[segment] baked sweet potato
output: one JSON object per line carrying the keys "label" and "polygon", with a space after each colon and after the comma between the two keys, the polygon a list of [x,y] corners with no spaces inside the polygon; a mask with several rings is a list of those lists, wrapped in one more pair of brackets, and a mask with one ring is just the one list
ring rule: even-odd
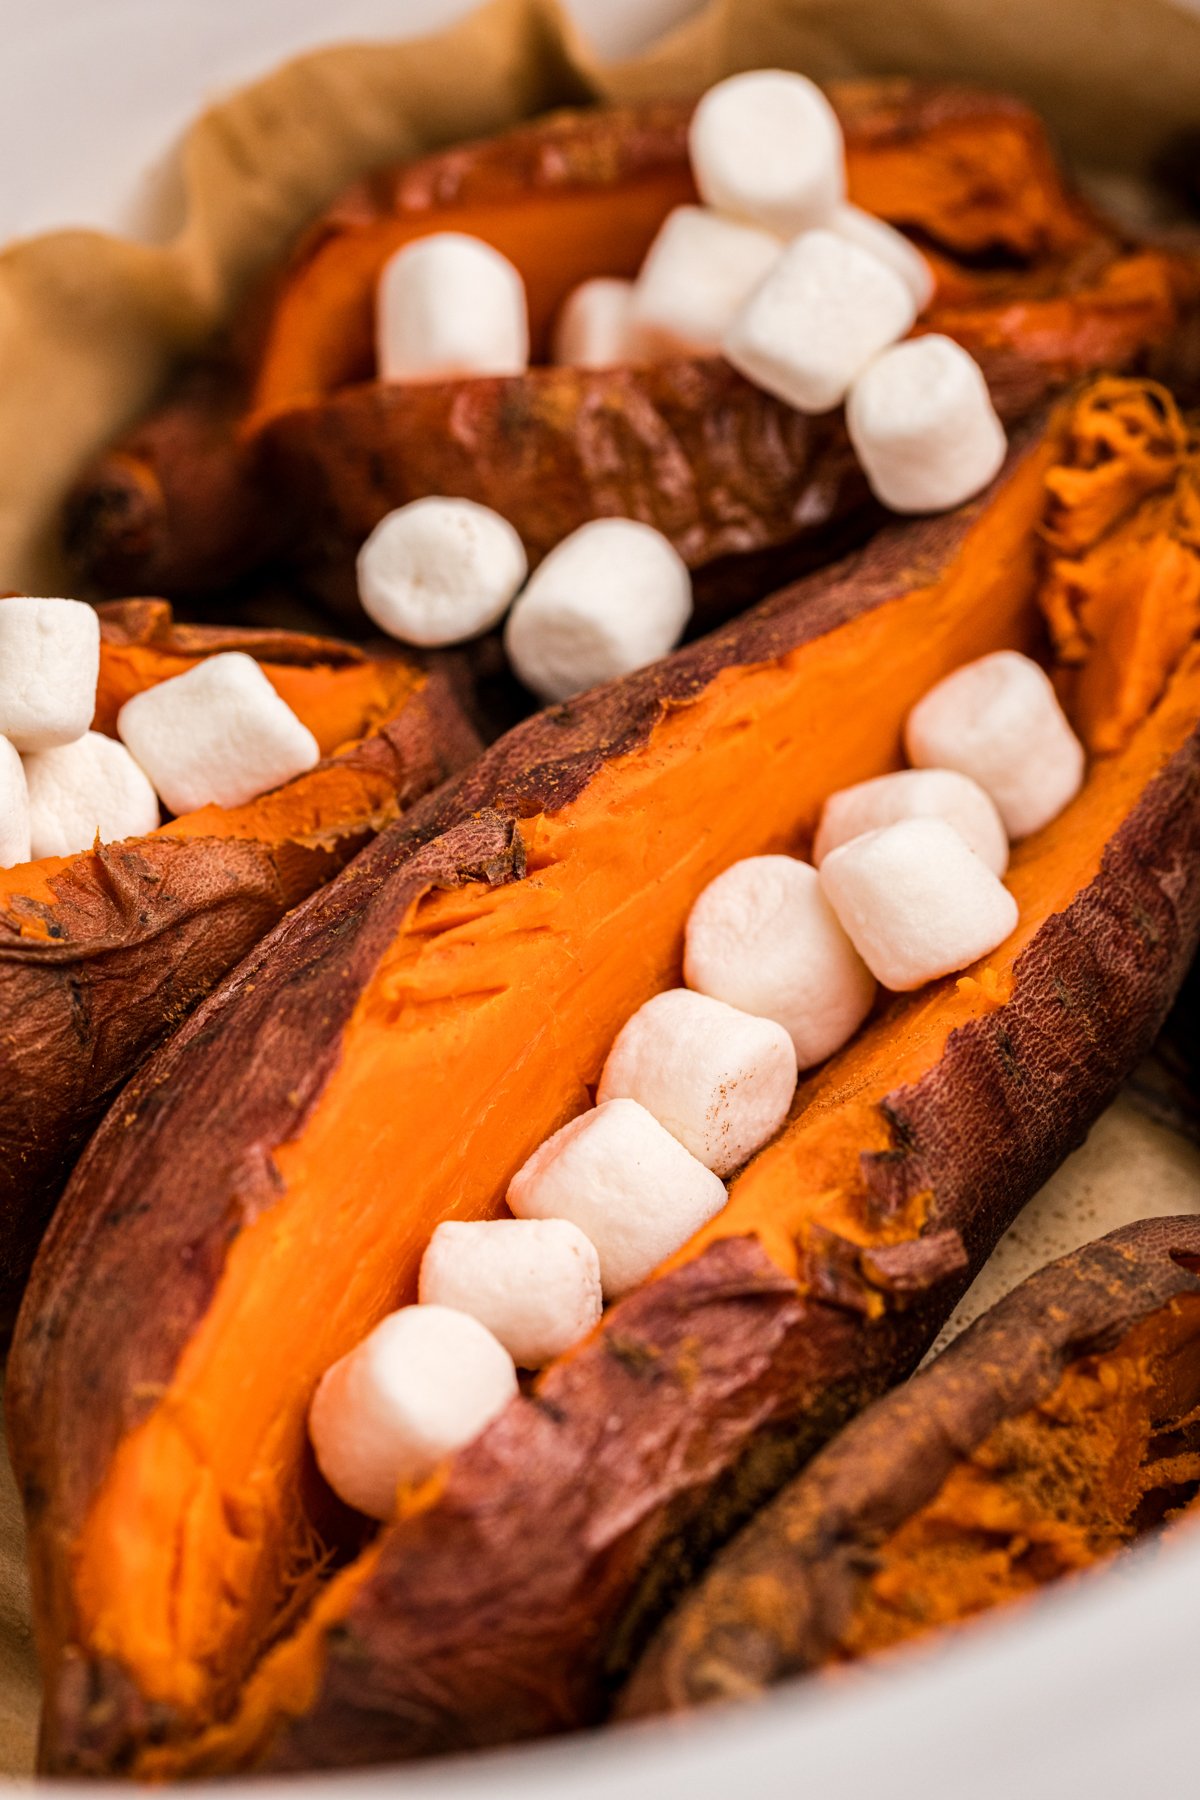
{"label": "baked sweet potato", "polygon": [[1035,1273],[973,1325],[926,1370],[854,1421],[729,1547],[658,1635],[623,1696],[619,1712],[629,1718],[757,1693],[784,1677],[857,1660],[1034,1594],[1048,1584],[1096,1565],[1179,1513],[1200,1487],[1200,1220],[1151,1219],[1117,1231]]}
{"label": "baked sweet potato", "polygon": [[83,1156],[38,1260],[10,1362],[9,1424],[30,1525],[40,1649],[48,1684],[44,1763],[57,1772],[174,1772],[364,1762],[525,1736],[594,1719],[688,1571],[850,1415],[911,1367],[1008,1219],[1076,1142],[1156,1032],[1200,931],[1200,646],[1143,642],[1159,681],[1121,747],[1095,758],[1079,799],[1013,856],[1020,927],[983,968],[885,1003],[848,1048],[801,1082],[789,1123],[733,1181],[726,1211],[422,1490],[372,1539],[333,1506],[306,1453],[305,1408],[320,1372],[405,1296],[434,1222],[496,1212],[512,1173],[552,1130],[587,1106],[612,1036],[641,1001],[679,978],[683,921],[699,889],[738,856],[806,845],[827,792],[897,765],[905,712],[942,673],[991,648],[1043,644],[1042,600],[1054,575],[1101,543],[1131,608],[1179,541],[1168,507],[1190,467],[1184,425],[1161,389],[1105,381],[1017,443],[997,484],[963,512],[884,532],[865,550],[659,665],[527,721],[272,932],[135,1081]]}
{"label": "baked sweet potato", "polygon": [[396,654],[369,655],[331,640],[298,634],[178,625],[165,602],[142,599],[101,608],[101,659],[95,728],[113,734],[119,707],[134,693],[183,671],[204,655],[235,648],[256,656],[274,686],[316,735],[325,761],[312,771],[238,808],[209,807],[167,823],[151,836],[109,844],[72,857],[47,858],[0,871],[0,1313],[10,1316],[49,1212],[84,1141],[117,1090],[147,1054],[286,911],[344,865],[378,829],[469,759],[477,745],[444,687]]}
{"label": "baked sweet potato", "polygon": [[[246,366],[246,411],[239,421],[227,371],[212,371],[83,475],[68,510],[67,537],[87,579],[188,590],[273,553],[286,538],[298,577],[329,602],[356,612],[353,561],[360,542],[389,508],[427,493],[467,494],[512,518],[535,559],[586,519],[611,512],[642,518],[665,530],[694,569],[812,537],[867,502],[839,415],[807,419],[749,385],[718,358],[601,372],[535,366],[522,377],[384,387],[373,380],[373,292],[384,260],[406,240],[435,229],[469,230],[502,248],[525,274],[536,357],[556,308],[577,281],[596,273],[633,274],[666,211],[693,195],[686,154],[686,108],[664,105],[556,115],[483,143],[459,148],[360,184],[311,229],[282,278],[262,345]],[[1119,369],[1166,343],[1197,292],[1197,267],[1164,252],[1129,250],[1066,189],[1035,115],[1013,102],[964,90],[877,82],[842,86],[835,95],[846,126],[850,191],[860,203],[915,232],[932,256],[940,283],[928,324],[952,331],[982,359],[1006,419],[1027,414],[1051,388],[1089,369]]]}

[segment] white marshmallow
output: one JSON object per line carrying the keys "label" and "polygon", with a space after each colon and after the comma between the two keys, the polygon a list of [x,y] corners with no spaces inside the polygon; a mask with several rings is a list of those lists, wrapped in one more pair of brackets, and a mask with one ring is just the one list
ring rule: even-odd
{"label": "white marshmallow", "polygon": [[471,1314],[490,1330],[521,1368],[537,1369],[559,1356],[588,1333],[602,1316],[601,1266],[596,1248],[580,1228],[565,1218],[535,1218],[443,1223],[434,1231],[420,1268],[420,1302],[438,1304]]}
{"label": "white marshmallow", "polygon": [[636,1012],[617,1035],[604,1067],[598,1090],[599,1102],[628,1097],[641,1103],[689,1152],[722,1177],[737,1169],[777,1131],[788,1114],[796,1083],[796,1054],[788,1031],[773,1020],[753,1016],[717,1000],[686,989],[673,989],[653,997]]}
{"label": "white marshmallow", "polygon": [[870,252],[894,269],[910,289],[918,312],[927,308],[935,289],[935,278],[931,266],[906,236],[885,221],[850,203],[844,203],[836,208],[829,221],[830,228],[839,236]]}
{"label": "white marshmallow", "polygon": [[632,342],[640,356],[658,358],[692,354],[716,355],[735,316],[781,255],[783,247],[780,239],[751,225],[697,207],[681,206],[669,214],[647,254],[636,283],[630,311]]}
{"label": "white marshmallow", "polygon": [[905,513],[937,512],[959,505],[984,488],[999,471],[1007,451],[1007,435],[994,409],[984,374],[967,351],[946,336],[930,334],[897,345],[881,354],[857,379],[847,401],[847,427],[854,448],[875,496],[894,511]]}
{"label": "white marshmallow", "polygon": [[507,654],[520,679],[544,700],[558,701],[658,660],[678,643],[692,612],[692,588],[689,570],[668,540],[650,526],[628,519],[606,518],[588,522],[555,547],[536,570],[509,614],[505,635]]}
{"label": "white marshmallow", "polygon": [[817,870],[791,856],[765,855],[736,862],[708,885],[696,901],[687,922],[684,973],[688,987],[748,1013],[776,1021],[789,1032],[802,1070],[822,1061],[847,1041],[870,1011],[876,983],[840,925],[821,889]]}
{"label": "white marshmallow", "polygon": [[384,1318],[365,1339],[324,1373],[308,1412],[310,1437],[321,1473],[344,1502],[375,1519],[386,1520],[394,1516],[399,1486],[424,1480],[442,1460],[475,1439],[519,1391],[513,1359],[477,1319],[440,1305],[406,1307]]}
{"label": "white marshmallow", "polygon": [[602,277],[588,280],[573,290],[560,309],[554,333],[553,358],[556,363],[586,368],[604,368],[631,361],[634,355],[631,321],[634,284],[628,280]]}
{"label": "white marshmallow", "polygon": [[822,413],[838,405],[869,361],[911,328],[917,313],[912,291],[901,277],[879,257],[831,231],[820,228],[794,240],[729,327],[723,346],[728,360],[751,381],[803,413]]}
{"label": "white marshmallow", "polygon": [[828,854],[820,869],[821,882],[837,916],[866,963],[881,983],[894,991],[911,991],[938,977],[963,968],[997,947],[1016,928],[1018,912],[1016,900],[948,822],[939,818],[910,818],[857,837]]}
{"label": "white marshmallow", "polygon": [[100,633],[98,616],[91,607],[71,599],[15,596],[0,600],[0,731],[20,752],[40,750],[72,742],[83,735],[93,720],[99,671]]}
{"label": "white marshmallow", "polygon": [[30,812],[26,778],[20,755],[7,739],[0,738],[0,868],[10,868],[31,858]]}
{"label": "white marshmallow", "polygon": [[584,1114],[551,1136],[514,1176],[506,1198],[519,1219],[570,1219],[591,1241],[598,1252],[604,1295],[611,1299],[637,1286],[724,1208],[728,1197],[722,1181],[678,1143],[643,1107],[628,1099],[612,1099]]}
{"label": "white marshmallow", "polygon": [[691,163],[698,190],[708,205],[753,221],[787,237],[827,220],[845,192],[843,133],[836,115],[822,91],[806,77],[790,72],[768,69],[734,75],[708,90],[696,107],[689,133]]}
{"label": "white marshmallow", "polygon": [[210,803],[228,807],[239,805],[315,766],[321,755],[315,738],[274,690],[258,663],[242,652],[224,652],[204,659],[188,670],[134,696],[122,707],[117,720],[118,733],[171,812],[180,815]]}
{"label": "white marshmallow", "polygon": [[874,778],[835,793],[826,801],[813,845],[813,861],[819,867],[831,851],[854,838],[908,817],[940,817],[950,825],[999,878],[1005,874],[1009,858],[1008,837],[993,800],[976,782],[955,770],[931,768],[904,770]]}
{"label": "white marshmallow", "polygon": [[160,823],[159,802],[153,787],[126,747],[100,733],[89,732],[75,742],[26,756],[25,771],[28,789],[32,857],[69,856],[91,849],[98,835],[103,844],[154,832]]}
{"label": "white marshmallow", "polygon": [[501,253],[479,239],[461,233],[443,232],[420,238],[397,251],[384,266],[377,289],[376,329],[378,377],[385,382],[432,380],[455,376],[520,374],[529,364],[529,333],[526,297],[521,274]]}
{"label": "white marshmallow", "polygon": [[1051,682],[1039,665],[1016,651],[998,651],[963,666],[934,686],[910,712],[904,732],[909,760],[918,767],[954,768],[974,779],[992,797],[1011,840],[1026,837],[1053,820],[1078,793],[1085,775],[1085,755],[1061,708]]}
{"label": "white marshmallow", "polygon": [[365,612],[380,629],[403,642],[428,647],[461,642],[490,629],[504,615],[527,574],[527,557],[515,527],[495,512],[470,500],[429,496],[392,511],[371,531],[357,558],[358,593]]}

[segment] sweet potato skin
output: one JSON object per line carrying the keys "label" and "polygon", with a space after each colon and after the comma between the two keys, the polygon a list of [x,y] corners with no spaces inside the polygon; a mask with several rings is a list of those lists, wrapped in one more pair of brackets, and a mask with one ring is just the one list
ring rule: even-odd
{"label": "sweet potato skin", "polygon": [[236,426],[245,402],[245,373],[231,362],[212,360],[183,372],[167,400],[120,439],[69,493],[63,515],[63,551],[91,589],[111,595],[136,591],[181,596],[218,588],[270,554],[284,523],[258,479],[258,457],[238,439]]}
{"label": "sweet potato skin", "polygon": [[852,1424],[722,1552],[699,1585],[661,1629],[619,1701],[618,1716],[631,1719],[738,1696],[752,1697],[777,1681],[818,1667],[834,1657],[881,1543],[930,1502],[954,1470],[999,1427],[1049,1399],[1076,1357],[1103,1352],[1149,1316],[1181,1299],[1200,1300],[1200,1220],[1185,1218],[1148,1220],[1122,1228],[1037,1272],[984,1315],[913,1382],[883,1399]]}
{"label": "sweet potato skin", "polygon": [[261,450],[271,486],[296,497],[305,517],[301,558],[304,586],[343,617],[359,610],[352,570],[355,550],[389,509],[429,494],[461,493],[512,521],[534,563],[587,520],[606,514],[638,518],[664,532],[693,569],[782,545],[867,510],[869,493],[837,415],[805,417],[758,390],[719,359],[682,359],[643,369],[626,367],[600,371],[537,366],[523,376],[404,387],[365,383],[281,415],[262,431]]}
{"label": "sweet potato skin", "polygon": [[[1196,939],[1200,742],[1193,736],[1142,794],[1090,886],[1042,928],[1022,958],[1011,998],[953,1035],[934,1071],[884,1101],[865,1183],[880,1220],[904,1220],[929,1195],[922,1236],[864,1256],[842,1239],[809,1244],[803,1286],[782,1273],[755,1239],[723,1241],[614,1308],[602,1329],[452,1467],[444,1492],[384,1535],[376,1564],[321,1646],[319,1680],[302,1717],[252,1750],[269,1767],[376,1760],[529,1735],[598,1717],[681,1576],[845,1416],[913,1365],[974,1267],[1015,1210],[1080,1136],[1155,1031]],[[417,893],[466,869],[494,884],[521,879],[519,819],[566,805],[600,766],[643,743],[665,706],[686,701],[722,670],[771,661],[937,574],[954,556],[987,498],[962,513],[882,535],[867,551],[661,666],[532,720],[371,848],[273,935],[150,1065],[94,1139],[50,1234],[27,1301],[9,1380],[15,1451],[29,1509],[50,1696],[46,1759],[52,1769],[97,1772],[135,1765],[148,1739],[169,1740],[182,1723],[149,1706],[120,1668],[76,1650],[70,1570],[63,1556],[124,1433],[153,1406],[211,1301],[231,1241],[272,1202],[274,1148],[298,1137],[313,1113],[355,991]],[[116,1200],[136,1185],[144,1212],[121,1217]],[[73,1372],[93,1370],[85,1405]],[[69,1460],[52,1455],[53,1440],[73,1445]],[[125,1295],[138,1283],[136,1318]],[[254,1074],[231,1085],[232,1066]]]}
{"label": "sweet potato skin", "polygon": [[[289,840],[247,835],[174,836],[170,829],[68,858],[35,892],[11,894],[0,905],[0,1309],[10,1316],[52,1205],[92,1127],[132,1071],[284,913],[345,864],[378,828],[474,755],[476,742],[439,679],[410,694],[370,735],[329,759],[358,784],[363,799],[354,816],[342,816],[315,830],[303,823]],[[299,634],[175,625],[163,602],[141,601],[101,609],[105,643],[187,658],[237,648],[269,661],[321,666],[364,657],[350,647]],[[98,725],[105,726],[119,694],[109,694],[102,671]]]}

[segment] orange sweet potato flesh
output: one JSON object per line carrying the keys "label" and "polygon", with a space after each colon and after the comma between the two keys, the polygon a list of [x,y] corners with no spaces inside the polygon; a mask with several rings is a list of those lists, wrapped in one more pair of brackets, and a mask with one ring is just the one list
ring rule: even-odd
{"label": "orange sweet potato flesh", "polygon": [[113,734],[119,707],[134,693],[183,672],[203,656],[234,649],[256,656],[274,687],[316,735],[324,761],[313,771],[235,809],[214,806],[171,820],[151,836],[0,870],[0,1311],[11,1313],[51,1207],[86,1136],[120,1086],[146,1056],[281,915],[344,865],[377,830],[471,757],[477,747],[448,693],[399,654],[370,655],[332,640],[290,633],[176,625],[165,601],[140,600],[104,606],[95,728]]}
{"label": "orange sweet potato flesh", "polygon": [[[373,291],[384,260],[406,240],[436,229],[469,230],[502,248],[523,272],[529,297],[535,357],[544,354],[548,325],[567,291],[589,274],[633,274],[666,211],[693,196],[686,154],[687,108],[665,104],[555,115],[483,143],[458,148],[360,184],[309,231],[282,277],[261,345],[236,371],[225,364],[189,377],[192,384],[82,476],[68,510],[68,542],[87,580],[189,591],[281,552],[310,591],[349,613],[357,609],[351,565],[360,541],[388,509],[427,493],[460,493],[493,506],[517,525],[534,559],[587,518],[617,511],[667,531],[694,569],[820,537],[834,523],[862,511],[867,498],[838,414],[807,420],[740,379],[719,359],[687,359],[647,369],[593,372],[535,366],[523,377],[385,387],[373,382]],[[928,323],[952,331],[981,357],[1007,420],[1026,415],[1052,388],[1090,369],[1124,367],[1165,346],[1197,296],[1197,267],[1179,256],[1126,249],[1066,188],[1037,117],[1013,101],[960,89],[871,81],[834,90],[847,135],[849,188],[856,201],[914,232],[933,257],[939,289]]]}
{"label": "orange sweet potato flesh", "polygon": [[168,1773],[374,1761],[527,1736],[595,1719],[682,1577],[845,1418],[914,1365],[969,1275],[1017,1209],[1082,1135],[1159,1025],[1200,931],[1200,645],[1185,646],[1120,749],[1095,759],[1079,799],[1013,856],[1020,926],[983,968],[885,1003],[853,1043],[802,1083],[786,1127],[733,1181],[727,1211],[423,1490],[403,1496],[399,1520],[366,1543],[324,1495],[305,1450],[305,1407],[319,1373],[412,1290],[418,1259],[437,1220],[494,1215],[513,1171],[552,1130],[588,1105],[611,1037],[641,1001],[678,980],[683,922],[699,889],[741,855],[805,848],[827,792],[897,765],[905,712],[940,675],[988,649],[1042,646],[1047,516],[1062,513],[1061,474],[1090,456],[1108,497],[1096,531],[1149,573],[1171,538],[1157,503],[1189,463],[1170,397],[1142,383],[1102,382],[1018,443],[994,488],[961,513],[884,532],[868,548],[660,665],[524,723],[284,922],[147,1066],[87,1149],[39,1257],[9,1366],[9,1424],[30,1522],[40,1649],[48,1678],[45,1766],[60,1771]]}
{"label": "orange sweet potato flesh", "polygon": [[1200,1224],[1187,1217],[1149,1220],[1124,1228],[1040,1270],[990,1311],[910,1384],[878,1402],[840,1436],[734,1540],[658,1635],[621,1700],[621,1716],[634,1717],[758,1693],[787,1676],[850,1663],[1037,1594],[1047,1583],[1091,1569],[1188,1506],[1200,1486]]}

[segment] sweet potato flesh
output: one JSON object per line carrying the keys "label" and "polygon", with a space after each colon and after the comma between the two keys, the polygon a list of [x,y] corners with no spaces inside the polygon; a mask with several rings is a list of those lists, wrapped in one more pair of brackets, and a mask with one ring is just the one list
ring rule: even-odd
{"label": "sweet potato flesh", "polygon": [[[769,664],[721,673],[690,702],[666,709],[646,744],[603,765],[571,802],[523,821],[529,873],[519,884],[428,893],[414,905],[360,997],[334,1071],[301,1135],[275,1152],[279,1201],[241,1229],[227,1256],[214,1300],[154,1410],[121,1443],[72,1552],[79,1630],[92,1652],[118,1658],[148,1697],[171,1703],[200,1725],[233,1709],[240,1681],[318,1584],[329,1555],[306,1508],[305,1406],[318,1375],[396,1303],[412,1297],[418,1257],[438,1220],[496,1214],[511,1174],[546,1135],[589,1104],[605,1053],[619,1025],[649,995],[679,980],[682,925],[695,895],[722,867],[752,852],[806,849],[823,799],[833,789],[898,766],[902,720],[912,703],[947,670],[998,646],[1035,651],[1041,642],[1039,523],[1060,438],[1049,435],[979,515],[950,569],[925,584],[916,570],[900,597]],[[756,1233],[783,1269],[798,1271],[797,1247],[819,1225],[868,1244],[884,1240],[863,1199],[859,1158],[882,1143],[881,1098],[934,1066],[951,1030],[1003,998],[1023,946],[1096,875],[1107,842],[1155,774],[1193,731],[1200,692],[1200,653],[1188,646],[1119,754],[1095,762],[1082,795],[1056,823],[1016,850],[1010,880],[1022,908],[1019,929],[982,970],[887,1004],[853,1044],[800,1086],[790,1124],[732,1184],[730,1207],[683,1255],[723,1234]],[[263,1718],[301,1706],[317,1665],[317,1626],[311,1621],[263,1663],[232,1736],[253,1738]],[[1132,479],[1114,516],[1131,560],[1154,554]],[[369,1551],[329,1585],[314,1617],[335,1616],[370,1564]],[[1142,388],[1128,405],[1154,410]]]}
{"label": "sweet potato flesh", "polygon": [[[1163,687],[1165,677],[1200,631],[1200,462],[1189,456],[1186,432],[1173,408],[1165,407],[1150,421],[1130,417],[1121,402],[1121,384],[1112,384],[1113,404],[1094,407],[1080,423],[1074,467],[1057,471],[1050,485],[1052,509],[1047,535],[1056,552],[1043,600],[1063,675],[1061,684],[1079,733],[1092,751],[1102,753],[1120,749]],[[1118,471],[1127,460],[1132,465],[1139,506],[1136,528],[1147,544],[1147,554],[1135,559],[1126,555],[1126,533],[1109,532],[1097,539],[1095,526],[1123,503]]]}
{"label": "sweet potato flesh", "polygon": [[1115,1348],[1075,1359],[1051,1395],[1028,1413],[1003,1423],[949,1475],[934,1498],[877,1549],[873,1569],[839,1638],[834,1660],[844,1662],[893,1647],[1036,1592],[1055,1579],[1085,1570],[1177,1514],[1200,1489],[1200,1301],[1183,1295],[1133,1328]]}

